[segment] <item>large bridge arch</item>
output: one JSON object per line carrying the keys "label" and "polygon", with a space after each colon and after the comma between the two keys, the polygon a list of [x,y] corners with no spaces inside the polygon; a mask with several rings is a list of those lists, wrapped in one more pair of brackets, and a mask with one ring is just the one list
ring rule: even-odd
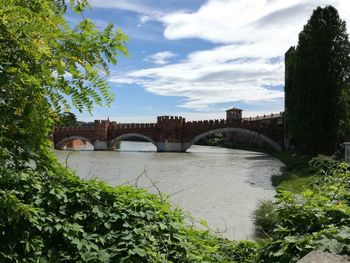
{"label": "large bridge arch", "polygon": [[134,137],[143,139],[147,141],[152,143],[155,147],[157,147],[157,143],[151,138],[145,135],[137,133],[128,133],[121,135],[109,141],[109,146],[112,150],[116,145],[118,141],[120,141],[125,140],[125,139]]}
{"label": "large bridge arch", "polygon": [[225,132],[236,132],[241,134],[245,134],[255,136],[259,138],[267,143],[274,149],[277,151],[282,151],[282,147],[279,144],[268,137],[260,133],[251,130],[240,128],[235,128],[231,127],[229,128],[222,128],[210,130],[202,133],[198,135],[187,144],[184,147],[184,151],[185,151],[189,148],[195,143],[201,139],[209,136],[216,133],[220,132],[224,133]]}
{"label": "large bridge arch", "polygon": [[94,144],[89,138],[82,136],[68,136],[62,139],[54,145],[55,149],[63,149],[64,145],[71,141],[79,139],[83,141],[85,141],[89,143],[93,146]]}

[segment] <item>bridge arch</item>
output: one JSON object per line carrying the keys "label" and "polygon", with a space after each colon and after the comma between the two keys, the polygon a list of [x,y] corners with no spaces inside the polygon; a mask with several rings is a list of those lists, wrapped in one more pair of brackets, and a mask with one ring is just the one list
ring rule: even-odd
{"label": "bridge arch", "polygon": [[62,139],[57,143],[55,145],[55,149],[63,149],[64,145],[70,141],[76,140],[79,139],[83,141],[85,141],[89,143],[93,146],[94,144],[89,138],[81,136],[68,136]]}
{"label": "bridge arch", "polygon": [[155,147],[157,147],[157,143],[151,138],[145,135],[137,133],[127,133],[122,135],[121,135],[109,141],[109,146],[112,150],[116,145],[118,141],[120,141],[125,140],[125,139],[133,137],[140,138],[152,143]]}
{"label": "bridge arch", "polygon": [[210,130],[202,133],[196,136],[189,144],[185,146],[185,152],[193,144],[201,139],[216,133],[220,132],[224,133],[225,132],[236,132],[242,134],[252,135],[257,137],[269,144],[271,147],[277,151],[282,151],[282,146],[268,137],[260,133],[251,130],[240,128],[236,128],[230,127],[232,128],[223,128]]}

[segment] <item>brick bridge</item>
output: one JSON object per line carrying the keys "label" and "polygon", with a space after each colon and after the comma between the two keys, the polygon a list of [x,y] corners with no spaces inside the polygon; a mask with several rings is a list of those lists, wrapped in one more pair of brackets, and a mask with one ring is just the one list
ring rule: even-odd
{"label": "brick bridge", "polygon": [[233,132],[248,135],[255,139],[259,138],[278,151],[282,150],[284,141],[284,130],[283,117],[282,113],[260,116],[249,118],[241,118],[241,111],[239,116],[231,116],[227,110],[227,119],[217,120],[191,121],[186,121],[183,117],[165,116],[157,117],[157,123],[119,123],[107,120],[97,120],[87,125],[76,127],[55,127],[52,135],[54,143],[55,149],[62,149],[69,142],[78,139],[91,143],[95,150],[114,150],[117,142],[132,137],[136,137],[141,138],[152,143],[156,146],[158,152],[184,152],[197,141],[210,135],[220,132]]}

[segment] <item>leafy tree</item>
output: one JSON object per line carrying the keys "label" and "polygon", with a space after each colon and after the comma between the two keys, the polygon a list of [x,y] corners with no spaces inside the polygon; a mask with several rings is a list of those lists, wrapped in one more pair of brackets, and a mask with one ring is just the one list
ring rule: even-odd
{"label": "leafy tree", "polygon": [[342,142],[349,131],[349,121],[350,113],[349,109],[350,71],[350,45],[346,29],[346,22],[340,19],[337,10],[331,6],[323,8],[319,7],[315,9],[311,17],[300,34],[298,45],[294,51],[290,50],[286,64],[288,72],[286,78],[286,103],[287,119],[295,146],[306,152],[313,153],[332,153],[338,144]]}
{"label": "leafy tree", "polygon": [[34,162],[38,168],[48,155],[49,146],[48,135],[51,129],[53,112],[68,111],[71,105],[81,111],[86,110],[91,111],[94,103],[100,105],[105,104],[109,105],[114,98],[109,92],[106,76],[110,74],[107,63],[117,64],[117,58],[119,54],[127,54],[126,45],[127,37],[119,30],[115,30],[113,24],[109,24],[105,29],[99,30],[95,24],[87,18],[83,19],[73,27],[67,22],[64,15],[68,7],[72,8],[75,13],[82,13],[89,5],[88,0],[71,0],[69,5],[63,0],[0,0],[0,146],[0,157],[1,165],[18,169],[26,165],[30,161]]}
{"label": "leafy tree", "polygon": [[55,126],[68,127],[74,126],[78,126],[78,123],[77,118],[75,114],[70,112],[65,112],[61,114],[60,114],[56,123],[55,122]]}

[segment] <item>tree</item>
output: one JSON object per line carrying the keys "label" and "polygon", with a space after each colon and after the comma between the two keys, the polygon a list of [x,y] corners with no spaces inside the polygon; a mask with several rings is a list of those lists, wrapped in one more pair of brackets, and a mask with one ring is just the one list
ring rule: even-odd
{"label": "tree", "polygon": [[52,127],[52,120],[53,112],[69,111],[71,105],[81,111],[86,110],[91,111],[94,103],[100,105],[105,104],[109,105],[114,98],[109,92],[106,76],[110,74],[107,63],[117,64],[117,55],[122,54],[127,54],[126,45],[127,37],[119,30],[115,30],[113,24],[109,24],[105,29],[99,30],[95,24],[85,17],[72,28],[64,17],[66,10],[70,7],[78,14],[90,6],[88,0],[70,0],[70,6],[63,0],[0,0],[0,146],[0,164],[18,169],[27,165],[30,161],[39,166],[47,154],[50,147],[48,136]]}
{"label": "tree", "polygon": [[349,130],[349,113],[350,65],[350,45],[346,29],[346,22],[340,19],[337,10],[331,6],[323,8],[319,7],[315,10],[299,36],[299,41],[295,51],[291,50],[288,55],[289,59],[286,63],[288,70],[286,80],[286,105],[287,119],[295,146],[305,152],[312,153],[332,153],[338,144],[342,142]]}
{"label": "tree", "polygon": [[57,123],[56,122],[55,126],[68,127],[74,126],[78,126],[78,123],[77,118],[75,114],[70,112],[65,112],[59,115]]}

